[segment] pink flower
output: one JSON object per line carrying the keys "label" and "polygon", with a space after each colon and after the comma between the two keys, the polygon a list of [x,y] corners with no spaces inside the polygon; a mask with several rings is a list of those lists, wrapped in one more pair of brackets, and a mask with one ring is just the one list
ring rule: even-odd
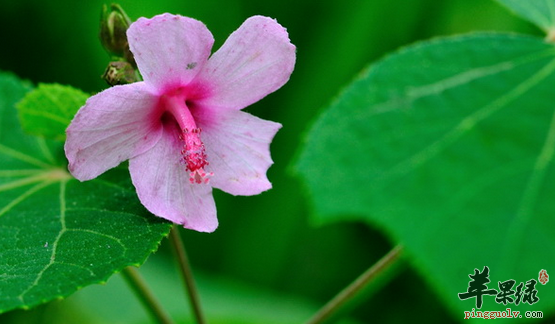
{"label": "pink flower", "polygon": [[209,232],[214,231],[218,224],[212,186],[234,195],[256,195],[272,187],[265,173],[272,163],[269,146],[281,124],[260,119],[240,110],[280,88],[288,80],[295,64],[295,46],[291,44],[286,30],[274,20],[260,16],[250,17],[230,36],[222,47],[210,57],[214,38],[204,24],[191,18],[167,14],[162,14],[151,19],[141,18],[131,25],[127,33],[129,44],[144,81],[110,88],[88,99],[68,127],[65,148],[71,174],[81,181],[92,179],[128,159],[131,178],[142,204],[154,214],[194,230]]}

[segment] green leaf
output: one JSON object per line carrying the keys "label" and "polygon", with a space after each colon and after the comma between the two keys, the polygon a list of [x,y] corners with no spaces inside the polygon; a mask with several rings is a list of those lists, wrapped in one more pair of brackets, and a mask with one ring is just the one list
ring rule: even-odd
{"label": "green leaf", "polygon": [[57,298],[64,297],[87,285],[106,281],[109,276],[129,265],[139,265],[156,249],[160,241],[169,232],[170,224],[152,216],[141,206],[131,185],[122,180],[121,170],[114,170],[100,179],[82,183],[72,178],[66,170],[62,144],[45,140],[41,137],[26,136],[19,126],[14,105],[31,88],[9,75],[0,73],[0,313],[15,308],[27,308]]}
{"label": "green leaf", "polygon": [[512,10],[518,15],[528,20],[542,29],[547,32],[555,30],[555,0],[497,0],[501,3]]}
{"label": "green leaf", "polygon": [[[497,281],[537,279],[540,269],[555,269],[555,216],[555,165],[553,160],[555,149],[555,47],[536,38],[499,34],[477,34],[468,36],[440,39],[408,47],[373,65],[357,80],[320,116],[311,129],[295,167],[306,183],[311,194],[318,221],[324,223],[339,220],[362,220],[385,228],[393,238],[405,245],[416,266],[459,316],[474,307],[474,299],[460,301],[456,294],[467,290],[470,273],[487,265],[490,269],[491,288],[497,289]],[[538,286],[541,310],[555,309],[555,285]],[[484,302],[486,310],[505,309],[487,295]],[[536,306],[522,305],[518,308],[537,310]]]}
{"label": "green leaf", "polygon": [[17,105],[22,126],[25,131],[30,134],[43,136],[47,138],[64,141],[65,139],[65,130],[80,107],[84,105],[89,95],[73,87],[56,84],[40,84],[37,88],[27,93],[23,99]]}

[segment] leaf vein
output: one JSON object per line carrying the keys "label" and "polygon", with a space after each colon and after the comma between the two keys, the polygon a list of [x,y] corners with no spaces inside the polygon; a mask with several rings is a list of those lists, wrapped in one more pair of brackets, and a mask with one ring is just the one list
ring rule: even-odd
{"label": "leaf vein", "polygon": [[[507,249],[504,250],[513,252],[518,243],[522,241],[527,226],[532,218],[534,206],[536,205],[542,183],[545,178],[547,168],[552,161],[555,155],[555,110],[551,122],[550,127],[543,146],[540,153],[534,163],[533,168],[524,190],[516,215],[509,228],[507,234]],[[511,259],[506,261],[514,263],[514,259],[511,252],[507,257]]]}
{"label": "leaf vein", "polygon": [[70,266],[75,267],[80,269],[85,270],[93,277],[95,276],[95,273],[90,269],[84,266],[77,264],[67,262],[63,261],[54,261],[53,264],[58,264]]}
{"label": "leaf vein", "polygon": [[47,160],[47,161],[53,165],[56,163],[51,151],[47,147],[45,139],[41,137],[38,137],[37,140],[39,147],[44,156]]}
{"label": "leaf vein", "polygon": [[[41,173],[34,176],[27,177],[9,182],[0,185],[0,192],[9,190],[37,182],[45,181],[45,176],[43,172],[41,172]],[[2,214],[1,212],[0,215]]]}
{"label": "leaf vein", "polygon": [[429,84],[416,87],[406,88],[402,98],[395,97],[384,102],[375,104],[373,109],[368,112],[372,115],[384,113],[396,110],[401,106],[405,106],[410,103],[416,100],[427,96],[436,95],[450,89],[467,84],[475,80],[513,69],[519,66],[533,62],[554,55],[554,49],[549,49],[540,52],[487,66],[477,67],[443,79],[434,82]]}
{"label": "leaf vein", "polygon": [[128,250],[126,246],[123,244],[121,240],[111,235],[106,234],[98,232],[93,230],[87,229],[79,229],[71,228],[66,230],[68,232],[83,232],[93,234],[110,239],[114,241],[120,245],[124,251],[124,252]]}
{"label": "leaf vein", "polygon": [[52,121],[59,123],[63,125],[69,125],[69,124],[71,120],[66,119],[51,113],[45,111],[33,110],[26,110],[24,113],[31,116],[43,117]]}
{"label": "leaf vein", "polygon": [[32,195],[41,189],[53,183],[53,181],[44,181],[40,183],[39,183],[22,194],[18,197],[14,199],[0,210],[0,217],[2,216],[24,200]]}
{"label": "leaf vein", "polygon": [[17,170],[0,170],[0,178],[9,178],[13,177],[26,176],[35,175],[43,172],[43,170],[37,169],[21,169]]}
{"label": "leaf vein", "polygon": [[466,133],[475,127],[475,125],[505,107],[544,79],[555,70],[555,60],[552,60],[539,71],[518,85],[509,92],[473,113],[465,118],[450,131],[439,139],[405,160],[397,164],[382,176],[381,178],[388,180],[394,176],[405,174],[421,165],[437,155],[455,142]]}
{"label": "leaf vein", "polygon": [[15,150],[1,144],[0,145],[0,154],[4,154],[21,161],[24,162],[37,166],[41,168],[49,168],[53,166],[40,160],[34,158],[21,152]]}
{"label": "leaf vein", "polygon": [[66,212],[65,201],[66,181],[60,181],[60,193],[59,197],[60,207],[60,219],[61,227],[60,231],[54,241],[51,256],[48,264],[39,271],[35,279],[31,285],[20,294],[17,298],[23,303],[24,301],[24,296],[33,288],[37,286],[42,277],[46,270],[52,266],[55,262],[56,254],[59,241],[62,236],[66,231],[65,216]]}

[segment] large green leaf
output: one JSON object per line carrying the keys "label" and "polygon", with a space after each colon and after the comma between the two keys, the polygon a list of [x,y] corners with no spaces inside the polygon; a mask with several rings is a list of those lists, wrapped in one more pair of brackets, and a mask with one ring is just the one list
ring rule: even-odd
{"label": "large green leaf", "polygon": [[[553,161],[555,146],[555,47],[536,38],[501,34],[477,34],[467,36],[439,39],[406,48],[373,65],[340,96],[320,117],[312,127],[296,165],[296,171],[306,180],[319,222],[355,219],[384,227],[394,238],[405,245],[415,264],[459,316],[474,307],[474,300],[459,301],[457,293],[466,291],[470,273],[487,265],[490,269],[491,288],[498,289],[497,282],[513,279],[519,282],[538,277],[539,269],[555,269],[555,165]],[[519,310],[553,310],[555,303],[555,285],[538,285],[540,303],[532,306],[519,304]],[[487,296],[484,302],[486,310],[507,308]]]}
{"label": "large green leaf", "polygon": [[533,23],[547,32],[555,29],[555,0],[497,0],[501,3],[514,11],[514,12]]}
{"label": "large green leaf", "polygon": [[67,296],[82,287],[94,283],[104,282],[111,275],[129,265],[140,265],[155,249],[171,227],[168,223],[150,215],[139,203],[135,193],[122,170],[115,170],[101,179],[82,183],[72,178],[66,170],[62,144],[26,135],[19,126],[14,105],[30,88],[11,76],[0,73],[0,312],[22,307],[27,308],[52,299]]}

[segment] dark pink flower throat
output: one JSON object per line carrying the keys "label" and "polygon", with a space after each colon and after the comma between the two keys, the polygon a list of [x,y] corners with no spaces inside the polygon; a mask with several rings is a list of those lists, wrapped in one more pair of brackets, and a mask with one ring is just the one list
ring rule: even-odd
{"label": "dark pink flower throat", "polygon": [[186,170],[190,172],[189,182],[200,184],[209,182],[209,178],[213,176],[213,172],[207,173],[204,169],[205,166],[209,165],[204,145],[200,137],[201,129],[197,126],[183,95],[179,94],[169,94],[162,97],[164,106],[166,111],[172,114],[179,126],[180,132],[179,139],[184,143],[181,152],[182,157],[186,167]]}

